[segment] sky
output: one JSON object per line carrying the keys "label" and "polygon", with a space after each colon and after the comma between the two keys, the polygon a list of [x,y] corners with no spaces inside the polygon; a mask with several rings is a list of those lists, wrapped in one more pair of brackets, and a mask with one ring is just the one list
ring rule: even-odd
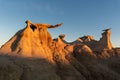
{"label": "sky", "polygon": [[53,37],[53,38],[57,38],[60,34],[66,34],[65,40],[69,42],[71,42],[75,40],[79,37],[81,37],[85,35],[93,35],[95,40],[99,40],[101,36],[102,30],[108,28],[112,28],[111,31],[112,32],[111,37],[111,41],[114,47],[120,47],[120,4],[120,0],[0,0],[0,46],[4,44],[6,42],[19,30],[25,28],[26,24],[25,23],[26,20],[30,20],[34,23],[46,23],[54,25],[59,23],[63,23],[64,24],[60,27],[52,29],[49,29],[49,31]]}

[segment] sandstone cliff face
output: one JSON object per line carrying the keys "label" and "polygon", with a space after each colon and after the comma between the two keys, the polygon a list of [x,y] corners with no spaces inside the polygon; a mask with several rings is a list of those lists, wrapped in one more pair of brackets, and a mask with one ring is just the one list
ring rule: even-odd
{"label": "sandstone cliff face", "polygon": [[[56,39],[52,40],[52,36],[50,34],[47,30],[47,28],[54,28],[62,25],[60,24],[55,25],[41,24],[33,24],[32,22],[28,21],[26,22],[27,26],[23,29],[19,31],[4,45],[0,48],[0,80],[120,80],[119,59],[120,61],[119,57],[101,58],[101,59],[93,52],[92,48],[88,45],[86,44],[92,41],[95,42],[92,37],[87,37],[87,41],[86,39],[81,39],[82,41],[80,42],[70,43],[65,42],[64,39],[65,35],[60,36]],[[109,38],[101,38],[100,42],[104,41],[104,40],[108,39],[109,42]],[[117,52],[112,52],[108,51],[115,54]],[[84,44],[82,43],[81,43],[83,40]],[[113,65],[117,65],[118,66],[113,66]],[[103,35],[103,37],[107,37],[105,36]],[[106,46],[102,46],[105,47],[106,49]]]}

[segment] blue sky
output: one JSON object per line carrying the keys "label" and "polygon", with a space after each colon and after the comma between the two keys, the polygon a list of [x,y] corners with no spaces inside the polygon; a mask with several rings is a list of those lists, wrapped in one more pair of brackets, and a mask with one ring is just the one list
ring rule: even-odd
{"label": "blue sky", "polygon": [[46,23],[54,25],[55,24],[63,22],[64,23],[61,27],[53,29],[49,29],[49,30],[53,37],[54,38],[58,37],[59,34],[66,34],[66,38],[64,38],[68,41],[73,41],[77,39],[79,37],[81,37],[85,35],[90,35],[94,36],[94,39],[99,40],[101,36],[102,30],[110,27],[111,28],[112,28],[111,40],[113,44],[113,46],[117,46],[116,47],[120,46],[120,22],[120,0],[0,0],[0,41],[0,45],[2,45],[12,37],[18,30],[22,29],[26,26],[25,21],[29,19],[30,20],[34,23]]}

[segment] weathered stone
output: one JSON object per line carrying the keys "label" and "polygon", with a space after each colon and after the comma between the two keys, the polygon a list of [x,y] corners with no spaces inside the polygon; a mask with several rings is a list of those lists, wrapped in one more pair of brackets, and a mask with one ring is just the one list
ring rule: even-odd
{"label": "weathered stone", "polygon": [[52,37],[48,31],[47,32],[47,28],[53,28],[63,25],[61,24],[56,24],[55,26],[47,24],[33,24],[32,22],[28,21],[26,21],[27,25],[25,28],[17,32],[6,44],[1,47],[0,52],[0,53],[7,54],[22,56],[27,57],[35,57],[46,58],[50,58],[50,59],[52,58],[52,54],[50,53],[52,53],[50,49],[50,47],[52,44]]}
{"label": "weathered stone", "polygon": [[[53,25],[45,24],[35,24],[30,21],[26,21],[27,25],[25,28],[19,31],[4,45],[0,49],[0,80],[118,80],[120,79],[120,75],[119,66],[120,65],[119,61],[120,61],[119,57],[111,58],[110,60],[106,57],[99,59],[100,58],[93,53],[93,49],[100,51],[104,49],[104,51],[100,56],[111,56],[105,53],[109,53],[113,56],[117,56],[119,52],[118,49],[112,50],[108,50],[112,48],[110,44],[108,46],[107,42],[110,43],[110,34],[107,32],[110,30],[108,30],[104,32],[100,41],[95,41],[92,36],[85,36],[81,38],[77,39],[77,42],[71,43],[64,42],[64,39],[65,35],[61,35],[56,39],[52,40],[52,36],[50,34],[47,30],[49,28],[54,28],[62,25],[60,24]],[[114,50],[117,55],[114,55]],[[98,47],[98,49],[95,48]],[[112,63],[115,62],[117,63]]]}

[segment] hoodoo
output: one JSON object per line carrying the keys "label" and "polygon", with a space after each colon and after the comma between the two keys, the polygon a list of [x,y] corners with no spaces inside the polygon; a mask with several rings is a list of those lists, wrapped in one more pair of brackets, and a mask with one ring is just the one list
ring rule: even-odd
{"label": "hoodoo", "polygon": [[31,21],[27,20],[26,23],[27,24],[25,28],[17,32],[6,44],[1,47],[0,52],[0,53],[5,54],[11,54],[18,55],[26,57],[26,56],[29,57],[40,57],[42,58],[49,57],[51,52],[50,49],[51,44],[52,46],[52,37],[48,31],[47,32],[47,28],[55,28],[62,25],[62,24],[51,25],[49,24],[40,24],[32,23]]}
{"label": "hoodoo", "polygon": [[104,31],[102,34],[102,36],[99,41],[96,48],[94,49],[97,51],[107,50],[111,50],[113,48],[110,38],[111,33],[110,29],[106,29],[102,31]]}

